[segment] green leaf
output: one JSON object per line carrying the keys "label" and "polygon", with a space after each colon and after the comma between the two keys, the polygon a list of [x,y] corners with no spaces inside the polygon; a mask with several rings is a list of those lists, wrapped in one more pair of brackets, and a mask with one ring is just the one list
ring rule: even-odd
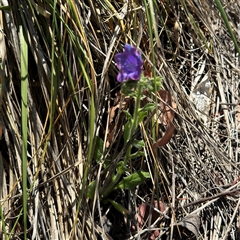
{"label": "green leaf", "polygon": [[132,126],[132,119],[128,121],[124,126],[124,144],[126,144],[130,137],[130,134]]}
{"label": "green leaf", "polygon": [[140,156],[144,156],[145,155],[143,151],[137,151],[137,152],[130,155],[130,159],[134,159]]}
{"label": "green leaf", "polygon": [[117,171],[122,174],[127,171],[128,171],[128,169],[125,165],[123,161],[119,161],[117,165]]}
{"label": "green leaf", "polygon": [[105,168],[111,164],[112,162],[112,158],[110,156],[106,156],[104,160],[104,166],[103,164],[104,168]]}
{"label": "green leaf", "polygon": [[142,122],[142,121],[148,114],[148,112],[154,110],[156,108],[156,104],[152,103],[147,103],[144,107],[139,109],[138,114],[138,120],[137,118],[138,124]]}
{"label": "green leaf", "polygon": [[103,155],[103,149],[104,143],[102,139],[100,137],[96,136],[95,151],[94,149],[93,157],[98,164],[100,162]]}
{"label": "green leaf", "polygon": [[133,146],[139,149],[142,149],[145,145],[144,141],[143,140],[139,140],[135,139],[134,141],[133,139]]}
{"label": "green leaf", "polygon": [[150,92],[155,92],[155,91],[160,89],[162,84],[162,77],[160,76],[156,76],[155,78],[151,78],[143,77],[141,78],[140,83],[144,89],[149,91]]}
{"label": "green leaf", "polygon": [[115,200],[107,199],[114,207],[115,209],[124,215],[130,215],[130,211],[125,208],[120,204],[114,201]]}
{"label": "green leaf", "polygon": [[124,82],[121,87],[121,91],[125,96],[136,97],[137,95],[137,91],[138,81],[126,81],[128,82]]}
{"label": "green leaf", "polygon": [[128,190],[132,189],[141,184],[148,178],[150,178],[150,174],[147,172],[142,171],[138,171],[136,172],[135,172],[129,176],[126,177],[115,186],[115,189],[124,189]]}
{"label": "green leaf", "polygon": [[147,115],[148,114],[146,110],[146,112],[142,111],[140,111],[138,112],[137,121],[137,125],[139,125]]}
{"label": "green leaf", "polygon": [[0,10],[3,11],[8,11],[12,10],[12,7],[10,6],[0,6]]}
{"label": "green leaf", "polygon": [[28,159],[27,155],[28,147],[27,141],[28,143],[28,62],[29,64],[28,57],[28,45],[26,35],[23,27],[21,25],[19,28],[20,47],[21,65],[21,114],[22,120],[21,118],[22,140],[22,171],[23,201],[23,225],[24,239],[26,239],[27,233],[27,211],[28,213],[27,204],[28,199],[27,188],[27,181],[28,177],[27,170]]}
{"label": "green leaf", "polygon": [[156,104],[154,103],[147,103],[144,107],[139,110],[141,112],[146,112],[154,110],[156,108]]}
{"label": "green leaf", "polygon": [[128,111],[124,110],[123,111],[126,115],[127,120],[130,121],[131,121],[133,117],[132,116]]}
{"label": "green leaf", "polygon": [[93,181],[88,185],[87,190],[87,197],[91,199],[93,199],[95,194],[96,184],[96,180]]}

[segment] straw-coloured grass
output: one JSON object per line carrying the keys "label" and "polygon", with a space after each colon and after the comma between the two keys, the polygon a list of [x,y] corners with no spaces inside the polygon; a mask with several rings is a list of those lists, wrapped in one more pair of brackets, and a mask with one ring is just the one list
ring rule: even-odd
{"label": "straw-coloured grass", "polygon": [[[1,238],[7,239],[182,239],[239,239],[239,204],[240,91],[238,46],[239,40],[239,19],[240,1],[221,1],[226,15],[224,20],[214,1],[150,0],[137,1],[121,0],[71,1],[28,0],[18,1],[2,0],[0,15],[0,54],[1,102],[0,125],[1,143],[0,166],[0,192]],[[122,50],[126,42],[138,48],[144,60],[144,73],[153,77],[161,76],[165,98],[156,91],[148,95],[147,101],[158,104],[157,111],[149,112],[129,141],[124,142],[124,128],[128,121],[124,111],[134,114],[134,100],[129,98],[122,99],[119,91],[122,86],[116,80],[118,70],[114,61],[114,55]],[[142,148],[133,147],[131,152],[136,154],[135,158],[130,159],[118,182],[126,179],[126,185],[105,193],[129,149],[136,139],[144,143]],[[142,183],[132,189],[127,189],[129,175],[142,172],[147,173]],[[169,130],[173,130],[167,139],[162,136]],[[153,215],[146,212],[155,208]],[[172,113],[167,116],[166,109]],[[142,220],[140,214],[146,214]],[[25,70],[29,75],[24,77]]]}

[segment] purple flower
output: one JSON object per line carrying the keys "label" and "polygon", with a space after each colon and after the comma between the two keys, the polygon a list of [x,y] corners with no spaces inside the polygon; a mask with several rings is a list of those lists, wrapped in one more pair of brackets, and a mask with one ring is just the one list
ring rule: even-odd
{"label": "purple flower", "polygon": [[134,47],[129,44],[125,44],[124,51],[125,52],[116,54],[114,58],[117,65],[120,71],[117,77],[117,81],[122,82],[126,81],[129,79],[135,80],[139,80],[141,75],[143,63],[140,52],[137,51],[135,47]]}

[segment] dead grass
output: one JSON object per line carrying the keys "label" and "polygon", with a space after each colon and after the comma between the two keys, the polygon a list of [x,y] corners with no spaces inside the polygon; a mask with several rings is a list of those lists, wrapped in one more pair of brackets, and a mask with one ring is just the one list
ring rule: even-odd
{"label": "dead grass", "polygon": [[[173,96],[177,106],[174,119],[175,132],[169,143],[153,152],[151,146],[155,143],[150,125],[141,125],[135,138],[143,138],[146,144],[144,148],[145,156],[130,161],[132,171],[143,169],[150,172],[152,178],[131,191],[118,190],[108,196],[130,211],[130,215],[123,215],[116,211],[111,204],[101,201],[101,194],[111,179],[111,173],[115,171],[117,164],[124,156],[127,147],[122,144],[122,129],[124,119],[116,130],[116,134],[103,156],[102,160],[110,160],[111,164],[106,168],[89,154],[89,142],[97,135],[106,143],[109,123],[109,113],[120,86],[116,81],[117,69],[112,59],[115,53],[121,51],[125,41],[140,47],[146,66],[152,66],[150,33],[147,23],[145,6],[137,1],[74,1],[73,5],[58,1],[56,7],[56,23],[53,17],[53,8],[49,1],[18,1],[2,0],[2,6],[11,5],[11,11],[4,10],[0,19],[2,29],[0,39],[4,36],[5,40],[0,42],[2,67],[1,72],[2,95],[1,122],[2,128],[0,170],[0,197],[3,215],[1,226],[5,226],[7,234],[14,230],[11,239],[22,239],[22,193],[21,132],[20,59],[18,33],[19,26],[23,25],[29,46],[28,139],[28,184],[30,191],[28,201],[28,239],[148,239],[154,229],[158,232],[158,239],[188,239],[239,239],[239,191],[240,101],[239,59],[236,55],[233,43],[213,1],[155,1],[155,19],[158,29],[159,37],[154,36],[154,57],[156,74],[163,77],[163,88]],[[155,223],[145,219],[140,229],[135,214],[140,210],[139,206],[145,202],[153,206],[154,201],[162,201],[164,213],[158,214]],[[240,7],[239,1],[222,1],[237,41],[239,42],[238,28]],[[49,136],[51,89],[51,74],[54,68],[55,72],[55,112]],[[93,200],[87,199],[85,185],[96,179],[99,185]],[[91,99],[94,99],[95,108],[94,125],[94,137],[89,134],[91,122]],[[165,126],[155,121],[159,126],[158,139],[165,130]],[[83,73],[84,68],[89,77],[91,85]],[[53,47],[55,55],[50,55]],[[132,111],[131,103],[128,109]],[[115,120],[119,119],[117,114]]]}

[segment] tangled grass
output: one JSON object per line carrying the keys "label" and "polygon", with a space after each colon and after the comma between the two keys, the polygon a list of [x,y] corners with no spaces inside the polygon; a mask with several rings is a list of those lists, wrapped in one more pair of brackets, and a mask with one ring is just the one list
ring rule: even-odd
{"label": "tangled grass", "polygon": [[[240,100],[238,43],[239,39],[240,1],[222,1],[227,20],[227,25],[219,11],[219,1],[181,0],[122,0],[70,1],[2,0],[0,20],[1,98],[1,114],[0,197],[1,235],[3,239],[189,239],[239,239],[239,191]],[[114,55],[122,50],[126,42],[138,47],[145,62],[144,72],[153,76],[162,76],[162,89],[170,93],[176,104],[176,109],[166,104],[174,113],[174,132],[168,143],[153,150],[152,146],[168,131],[161,118],[162,112],[149,113],[148,119],[141,124],[133,137],[144,140],[143,155],[131,160],[123,178],[139,170],[149,172],[150,178],[132,190],[116,189],[103,198],[103,193],[112,180],[119,163],[125,156],[127,148],[123,141],[123,130],[126,123],[121,106],[117,108],[120,86],[116,79],[118,71],[113,60]],[[130,99],[124,110],[132,113],[134,104]],[[89,198],[87,192],[94,181],[94,196]],[[163,99],[152,97],[152,101],[163,103]],[[147,206],[154,210],[153,214],[147,213]],[[140,220],[141,210],[146,217]]]}

